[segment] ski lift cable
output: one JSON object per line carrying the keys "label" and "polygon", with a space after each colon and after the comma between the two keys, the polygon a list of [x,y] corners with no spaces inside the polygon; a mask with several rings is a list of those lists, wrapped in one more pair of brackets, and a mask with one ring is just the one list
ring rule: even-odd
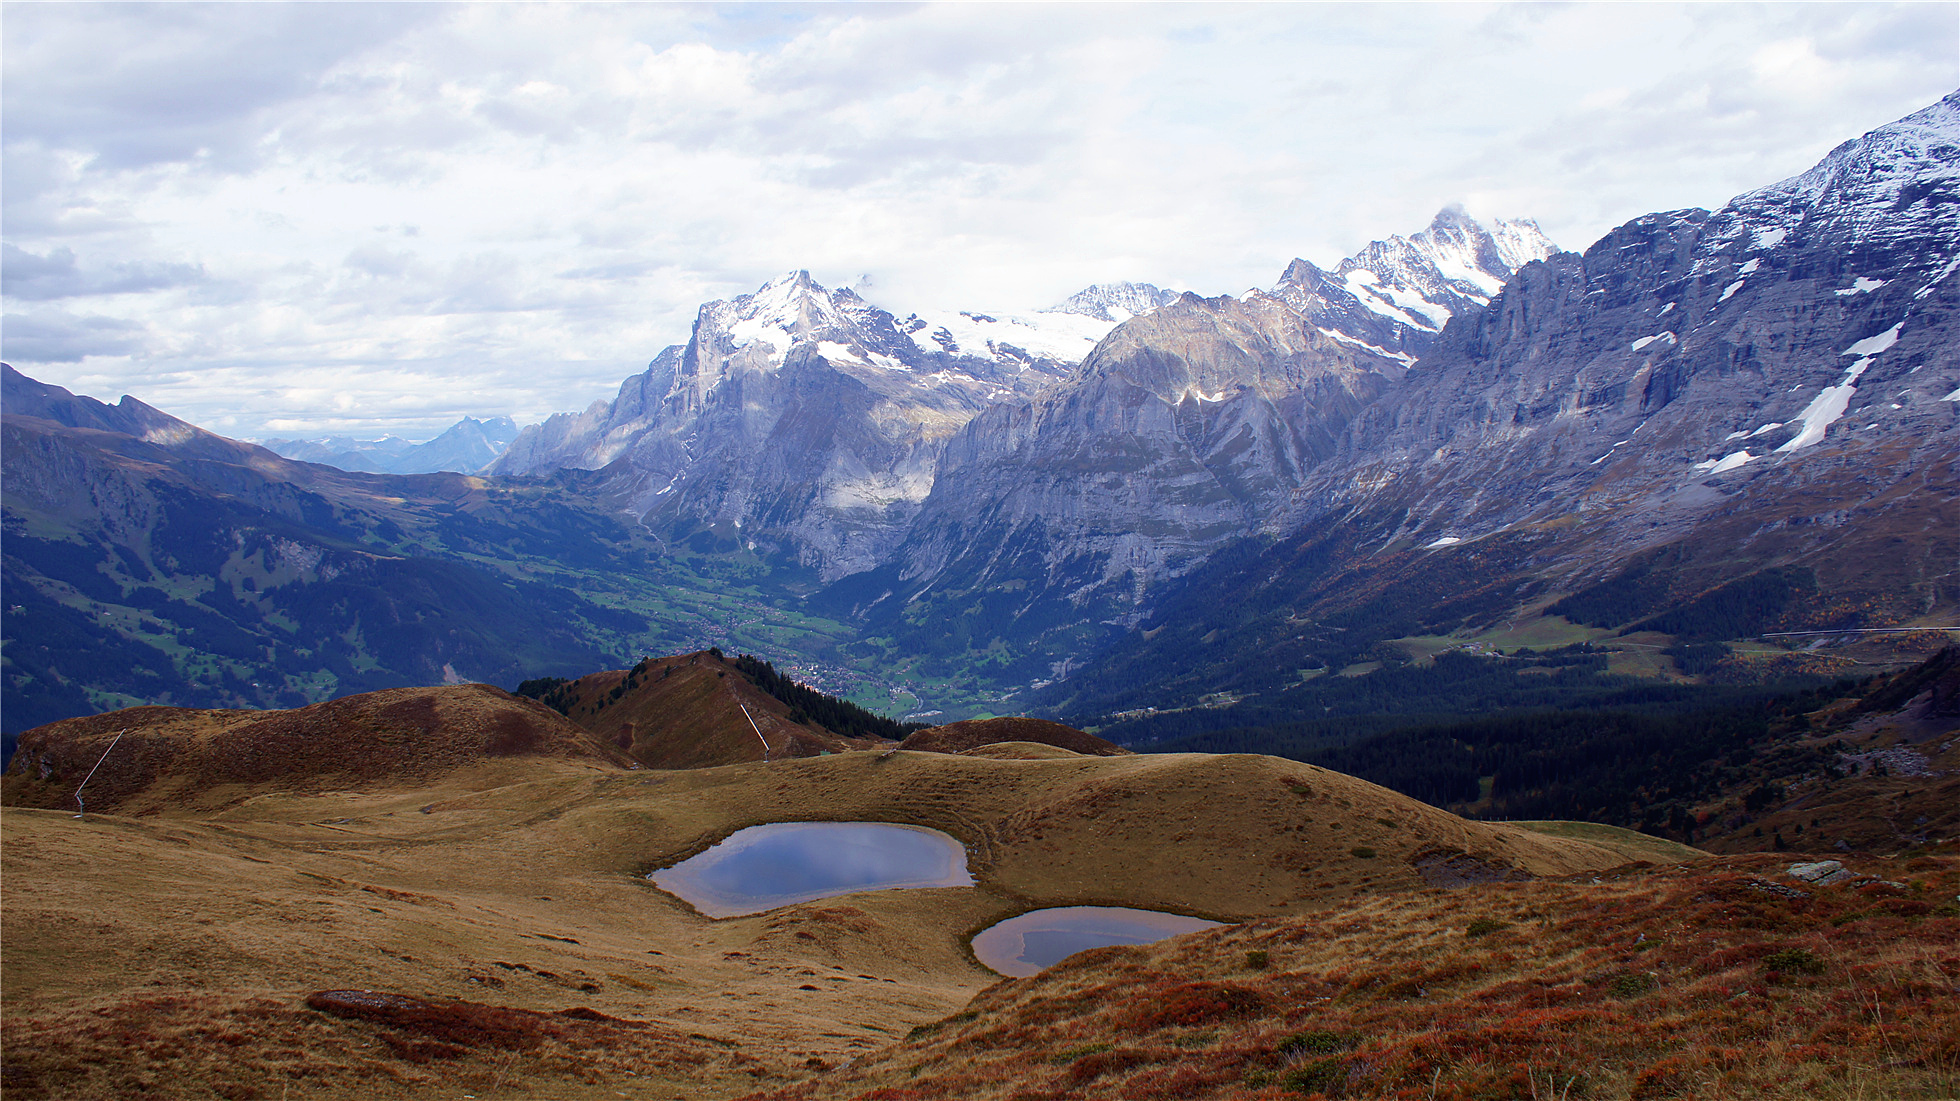
{"label": "ski lift cable", "polygon": [[78,806],[78,813],[73,817],[79,819],[85,816],[85,807],[81,794],[83,789],[107,757],[127,731],[126,728],[118,733],[104,753],[77,788],[74,797]]}
{"label": "ski lift cable", "polygon": [[738,705],[762,744],[764,751],[764,758],[765,764],[769,762],[770,747],[753,718],[742,701],[738,700]]}

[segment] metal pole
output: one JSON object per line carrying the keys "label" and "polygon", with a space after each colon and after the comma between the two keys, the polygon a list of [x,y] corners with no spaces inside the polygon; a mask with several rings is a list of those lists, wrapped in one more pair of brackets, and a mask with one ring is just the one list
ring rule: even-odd
{"label": "metal pole", "polygon": [[81,795],[82,790],[123,736],[127,732],[126,728],[117,734],[96,764],[78,787],[74,795],[78,805],[78,813],[73,817],[77,819],[83,818],[85,814],[85,807]]}

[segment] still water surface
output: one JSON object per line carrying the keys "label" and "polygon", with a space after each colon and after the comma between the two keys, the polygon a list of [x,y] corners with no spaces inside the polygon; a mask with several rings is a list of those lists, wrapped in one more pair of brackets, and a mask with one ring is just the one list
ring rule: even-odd
{"label": "still water surface", "polygon": [[1032,975],[1076,952],[1102,946],[1147,943],[1180,934],[1219,926],[1224,923],[1153,911],[1119,907],[1078,906],[1036,910],[995,924],[973,937],[971,944],[981,963],[1010,978]]}
{"label": "still water surface", "polygon": [[943,832],[914,826],[864,822],[771,823],[740,830],[700,854],[649,876],[655,885],[684,899],[707,916],[726,917],[757,913],[790,904],[859,891],[973,885],[962,843]]}

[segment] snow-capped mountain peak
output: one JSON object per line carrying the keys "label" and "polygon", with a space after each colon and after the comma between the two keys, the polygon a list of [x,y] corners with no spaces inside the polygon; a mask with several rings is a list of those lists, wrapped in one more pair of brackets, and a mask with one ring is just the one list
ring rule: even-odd
{"label": "snow-capped mountain peak", "polygon": [[703,305],[700,320],[711,330],[725,337],[727,351],[744,348],[760,340],[773,348],[779,354],[785,352],[799,339],[819,339],[851,327],[850,304],[863,305],[849,289],[832,292],[818,284],[806,270],[796,270],[773,279],[753,293]]}
{"label": "snow-capped mountain peak", "polygon": [[[1955,241],[1960,231],[1960,90],[1924,109],[1841,144],[1812,168],[1796,176],[1738,196],[1714,216],[1711,234],[1746,250],[1772,249],[1789,239],[1822,235],[1839,237],[1879,251],[1860,262],[1878,265],[1911,258],[1898,251],[1908,242],[1928,239]],[[1933,265],[1956,254],[1950,247],[1941,257],[1919,256]]]}
{"label": "snow-capped mountain peak", "polygon": [[1441,210],[1423,232],[1373,241],[1329,272],[1307,261],[1295,259],[1271,293],[1310,317],[1324,334],[1410,363],[1428,347],[1453,315],[1487,303],[1519,267],[1559,251],[1531,220],[1498,220],[1488,227],[1454,204]]}
{"label": "snow-capped mountain peak", "polygon": [[1119,282],[1092,285],[1041,311],[1045,314],[1073,314],[1115,324],[1175,301],[1180,293],[1144,283]]}
{"label": "snow-capped mountain peak", "polygon": [[1439,331],[1448,318],[1466,305],[1486,303],[1518,267],[1558,251],[1533,222],[1500,220],[1488,228],[1455,204],[1439,212],[1426,230],[1407,238],[1396,236],[1370,244],[1338,266],[1334,274],[1354,290],[1363,305],[1397,321]]}

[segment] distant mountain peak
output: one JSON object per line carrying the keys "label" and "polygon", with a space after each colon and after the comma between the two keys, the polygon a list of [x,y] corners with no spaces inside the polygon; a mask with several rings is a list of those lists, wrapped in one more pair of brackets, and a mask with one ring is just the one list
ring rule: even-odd
{"label": "distant mountain peak", "polygon": [[1119,323],[1177,300],[1180,294],[1148,283],[1124,282],[1096,284],[1082,290],[1040,312],[1054,314],[1074,314],[1106,322]]}
{"label": "distant mountain peak", "polygon": [[1425,230],[1407,237],[1399,235],[1373,241],[1329,271],[1304,259],[1292,260],[1271,293],[1308,316],[1324,335],[1410,364],[1428,348],[1452,317],[1488,303],[1518,268],[1556,253],[1558,249],[1531,220],[1479,221],[1456,203],[1439,210]]}
{"label": "distant mountain peak", "polygon": [[508,415],[481,419],[465,416],[435,437],[419,444],[390,434],[377,440],[362,440],[349,437],[263,440],[261,445],[285,458],[331,466],[348,471],[397,474],[445,472],[474,473],[496,459],[518,435],[519,428]]}
{"label": "distant mountain peak", "polygon": [[1559,251],[1531,220],[1497,220],[1488,227],[1455,203],[1440,210],[1427,229],[1410,237],[1395,236],[1371,243],[1336,268],[1334,274],[1354,286],[1362,283],[1414,293],[1430,308],[1381,291],[1357,290],[1365,306],[1380,302],[1393,309],[1376,311],[1413,317],[1419,326],[1436,330],[1466,303],[1486,303],[1518,267]]}

